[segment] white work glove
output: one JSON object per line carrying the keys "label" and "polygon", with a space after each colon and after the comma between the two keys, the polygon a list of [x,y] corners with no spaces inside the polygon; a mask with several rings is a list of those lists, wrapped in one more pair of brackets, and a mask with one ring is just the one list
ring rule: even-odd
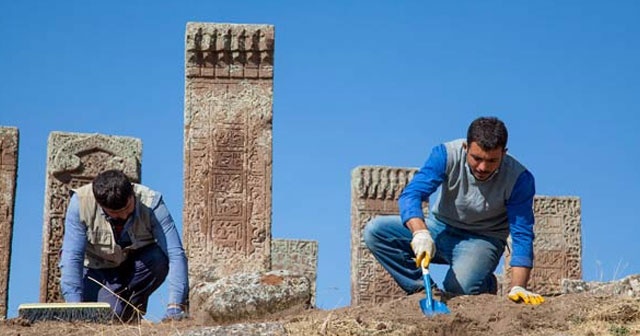
{"label": "white work glove", "polygon": [[515,302],[522,302],[525,304],[538,305],[544,302],[544,298],[540,295],[527,290],[520,286],[513,286],[508,294],[509,299]]}
{"label": "white work glove", "polygon": [[413,233],[413,238],[411,242],[411,246],[415,254],[416,267],[421,268],[421,267],[427,268],[430,262],[431,258],[435,255],[436,251],[435,245],[433,240],[428,230],[424,229],[422,230],[418,230]]}

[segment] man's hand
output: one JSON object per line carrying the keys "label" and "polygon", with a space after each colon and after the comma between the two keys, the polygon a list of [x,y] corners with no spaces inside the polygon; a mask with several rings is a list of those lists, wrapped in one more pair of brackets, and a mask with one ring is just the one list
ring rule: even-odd
{"label": "man's hand", "polygon": [[167,307],[166,313],[162,320],[163,322],[168,321],[177,321],[188,318],[188,313],[187,313],[183,310],[182,305],[176,305],[172,304]]}
{"label": "man's hand", "polygon": [[416,267],[421,268],[424,259],[424,268],[428,267],[431,259],[435,254],[436,251],[434,242],[428,230],[424,229],[422,230],[418,230],[413,233],[413,238],[411,242],[411,246],[415,254]]}
{"label": "man's hand", "polygon": [[544,298],[540,295],[527,290],[520,286],[513,286],[508,294],[509,299],[515,302],[522,302],[525,304],[538,305],[544,302]]}

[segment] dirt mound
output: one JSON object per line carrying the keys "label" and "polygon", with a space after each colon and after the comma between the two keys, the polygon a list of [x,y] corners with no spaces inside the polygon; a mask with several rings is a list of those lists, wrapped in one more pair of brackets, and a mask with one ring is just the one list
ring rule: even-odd
{"label": "dirt mound", "polygon": [[[491,295],[463,296],[451,299],[446,303],[452,311],[451,315],[442,315],[429,318],[424,317],[418,307],[418,302],[424,295],[418,294],[381,305],[344,309],[307,316],[301,321],[290,321],[287,329],[297,335],[371,335],[375,334],[398,335],[454,335],[458,336],[489,335],[603,335],[614,329],[623,331],[618,336],[633,332],[640,332],[640,300],[615,297],[601,297],[585,294],[574,294],[548,298],[545,304],[535,307],[512,303],[505,298]],[[313,324],[313,328],[306,327]]]}
{"label": "dirt mound", "polygon": [[[548,298],[543,305],[535,307],[512,303],[505,298],[491,295],[467,296],[456,297],[447,301],[451,314],[432,317],[423,316],[419,307],[419,301],[425,294],[417,294],[382,304],[332,310],[328,311],[312,310],[286,315],[273,316],[265,321],[281,323],[289,335],[449,335],[454,336],[497,335],[586,335],[590,336],[603,335],[622,336],[640,334],[640,300],[615,296],[598,296],[591,294],[570,294]],[[81,324],[54,322],[28,324],[16,318],[1,322],[0,336],[11,335],[64,335],[68,336],[96,334],[103,335],[181,335],[204,325],[194,320],[154,324],[145,322],[135,325],[115,325]]]}

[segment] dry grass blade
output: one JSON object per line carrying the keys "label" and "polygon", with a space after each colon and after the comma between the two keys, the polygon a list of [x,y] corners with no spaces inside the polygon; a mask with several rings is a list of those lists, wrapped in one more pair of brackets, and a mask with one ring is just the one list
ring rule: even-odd
{"label": "dry grass blade", "polygon": [[320,328],[320,334],[322,335],[326,335],[327,328],[332,316],[333,312],[330,312],[325,319],[322,324]]}
{"label": "dry grass blade", "polygon": [[[109,288],[105,286],[101,283],[95,279],[91,277],[88,277],[90,280],[96,283],[104,289],[132,308],[135,311],[137,319],[137,323],[138,335],[142,335],[142,331],[140,327],[141,325],[142,316],[144,315],[144,312],[142,311],[137,307],[132,304],[127,300],[126,300],[116,293],[114,292]],[[114,315],[117,317],[121,324],[127,324],[116,314]]]}

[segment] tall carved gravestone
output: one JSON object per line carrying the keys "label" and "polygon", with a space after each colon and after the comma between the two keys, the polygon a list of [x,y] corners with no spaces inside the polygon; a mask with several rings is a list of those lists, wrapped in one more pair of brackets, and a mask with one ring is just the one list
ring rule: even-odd
{"label": "tall carved gravestone", "polygon": [[91,182],[96,175],[105,170],[112,169],[120,169],[134,182],[140,182],[141,178],[140,173],[141,166],[142,144],[139,139],[129,137],[111,136],[99,134],[91,134],[51,132],[48,141],[46,183],[43,234],[43,249],[41,267],[40,302],[58,302],[62,301],[59,285],[60,273],[58,265],[64,230],[64,221],[69,198],[69,191]]}
{"label": "tall carved gravestone", "polygon": [[[384,270],[367,248],[363,239],[363,231],[367,222],[377,215],[399,215],[398,198],[404,188],[413,177],[417,169],[379,166],[359,166],[352,171],[351,182],[351,306],[368,303],[379,303],[407,295],[396,283],[386,270]],[[423,209],[426,217],[428,209],[426,203]]]}
{"label": "tall carved gravestone", "polygon": [[269,25],[252,25],[188,23],[186,32],[185,79],[184,181],[183,238],[190,264],[190,276],[199,277],[204,274],[220,277],[236,273],[270,269],[272,159],[272,106],[274,27]]}
{"label": "tall carved gravestone", "polygon": [[8,296],[9,275],[11,255],[12,233],[13,224],[18,158],[18,149],[19,133],[17,128],[9,127],[0,127],[0,320],[6,319],[7,314]]}
{"label": "tall carved gravestone", "polygon": [[290,270],[305,276],[310,280],[311,301],[311,305],[315,306],[317,269],[318,259],[318,245],[317,241],[306,240],[274,239],[271,244],[271,263],[272,270]]}
{"label": "tall carved gravestone", "polygon": [[[535,292],[545,295],[562,294],[561,283],[563,279],[582,279],[581,256],[581,206],[579,197],[563,197],[535,196],[534,201],[535,231],[534,250],[534,267],[531,273],[528,287]],[[510,259],[510,249],[506,249],[504,267],[504,288],[508,288],[510,281],[511,269],[509,265]]]}

